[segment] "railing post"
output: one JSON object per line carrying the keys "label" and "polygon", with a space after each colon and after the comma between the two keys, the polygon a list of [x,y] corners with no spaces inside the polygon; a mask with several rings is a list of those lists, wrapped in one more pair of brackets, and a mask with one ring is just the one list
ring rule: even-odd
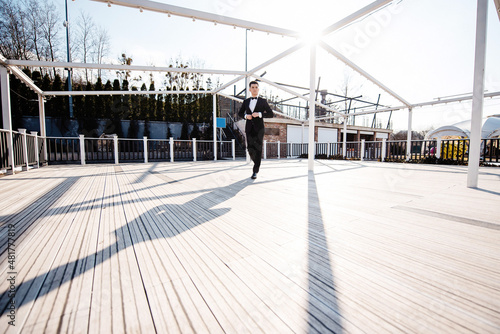
{"label": "railing post", "polygon": [[231,140],[232,144],[232,152],[233,162],[235,159],[235,139],[233,139]]}
{"label": "railing post", "polygon": [[171,137],[169,138],[170,150],[170,161],[173,162],[174,162],[174,144],[173,137]]}
{"label": "railing post", "polygon": [[85,136],[83,135],[79,135],[78,137],[80,140],[80,163],[81,165],[85,165]]}
{"label": "railing post", "polygon": [[264,160],[267,159],[267,140],[264,140],[263,145],[264,153],[263,151],[264,159]]}
{"label": "railing post", "polygon": [[436,156],[437,159],[439,159],[441,158],[441,150],[442,142],[441,138],[437,138]]}
{"label": "railing post", "polygon": [[277,154],[279,160],[280,158],[280,141],[278,141],[277,144]]}
{"label": "railing post", "polygon": [[18,132],[22,134],[22,141],[23,153],[23,157],[25,165],[22,168],[23,171],[28,171],[29,169],[28,162],[28,155],[27,142],[26,129],[18,129]]}
{"label": "railing post", "polygon": [[196,138],[193,138],[192,141],[193,157],[193,161],[197,162],[197,151],[196,142]]}
{"label": "railing post", "polygon": [[36,167],[34,168],[39,168],[40,166],[39,156],[38,151],[38,138],[37,131],[31,131],[31,133],[34,137],[34,151],[36,162]]}
{"label": "railing post", "polygon": [[381,162],[384,162],[386,157],[387,149],[387,139],[385,138],[383,138],[382,143],[381,158]]}
{"label": "railing post", "polygon": [[86,163],[85,155],[86,157],[85,148],[85,139],[83,134],[80,134],[79,137],[80,153],[80,157],[81,165],[85,165]]}
{"label": "railing post", "polygon": [[330,155],[331,149],[331,143],[329,142],[327,142],[327,150],[326,157],[328,158],[331,154]]}
{"label": "railing post", "polygon": [[362,161],[364,160],[365,150],[365,139],[362,139],[361,142],[360,159]]}
{"label": "railing post", "polygon": [[408,127],[407,138],[406,157],[406,161],[410,161],[412,157],[412,116],[413,116],[412,112],[412,108],[409,108],[408,111]]}
{"label": "railing post", "polygon": [[144,155],[144,163],[148,163],[148,145],[147,140],[148,140],[147,136],[143,136]]}
{"label": "railing post", "polygon": [[344,119],[343,136],[342,153],[343,158],[345,159],[347,154],[347,116],[345,116]]}
{"label": "railing post", "polygon": [[116,134],[113,136],[114,146],[115,160],[115,164],[119,164],[119,159],[118,142],[118,137]]}

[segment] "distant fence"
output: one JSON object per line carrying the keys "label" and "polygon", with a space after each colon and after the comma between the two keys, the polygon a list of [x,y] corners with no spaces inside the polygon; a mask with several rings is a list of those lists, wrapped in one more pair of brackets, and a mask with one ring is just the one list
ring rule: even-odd
{"label": "distant fence", "polygon": [[[434,163],[447,164],[468,164],[469,139],[447,139],[445,140],[412,140],[410,144],[410,148],[407,153],[407,141],[372,141],[346,142],[345,151],[342,142],[338,143],[315,143],[315,158],[334,159],[369,160],[373,161],[396,162]],[[265,142],[263,154],[264,159],[307,157],[308,151],[308,144],[293,143]],[[481,144],[481,156],[480,158],[482,163],[500,163],[500,138],[495,139],[482,139]]]}
{"label": "distant fence", "polygon": [[[27,135],[26,130],[12,131],[0,129],[0,171],[6,172],[15,169],[23,169],[36,168],[46,163],[55,164],[115,163],[161,161],[193,161],[214,159],[214,142],[203,140],[148,139],[106,138],[68,137],[39,137],[36,132]],[[409,150],[407,150],[408,141],[363,141],[342,143],[315,143],[315,157],[327,159],[344,159],[392,162],[413,162],[467,165],[469,150],[469,139],[447,139],[445,140],[411,140]],[[274,159],[308,157],[308,143],[285,143],[264,141],[263,159]],[[480,160],[483,164],[500,162],[500,138],[494,139],[482,139]],[[217,141],[217,159],[230,158],[235,159],[235,141]]]}

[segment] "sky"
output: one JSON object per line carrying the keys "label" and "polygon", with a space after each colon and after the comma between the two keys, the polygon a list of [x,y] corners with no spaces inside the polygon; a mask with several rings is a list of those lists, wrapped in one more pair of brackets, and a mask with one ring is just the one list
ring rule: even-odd
{"label": "sky", "polygon": [[[432,101],[438,98],[471,93],[473,84],[477,0],[394,0],[392,4],[327,36],[323,40],[406,100],[412,103]],[[297,39],[237,28],[184,18],[112,5],[86,0],[68,1],[70,24],[82,11],[91,14],[96,24],[106,29],[110,35],[111,45],[108,62],[117,63],[122,53],[132,58],[134,65],[169,66],[171,59],[181,58],[204,68],[235,70],[245,70],[245,41],[247,36],[248,70],[259,65],[297,43]],[[371,0],[250,0],[157,0],[160,2],[304,32],[315,31],[330,25],[372,2]],[[378,87],[367,81],[322,49],[317,50],[317,75],[320,79],[320,88],[338,94],[347,80],[351,96],[362,95],[364,100],[376,102],[380,93],[380,104],[390,106],[401,106],[399,102]],[[419,131],[455,123],[470,118],[472,102],[461,102],[433,107],[415,108],[413,114],[413,129]],[[309,85],[309,51],[305,48],[264,69],[268,80],[306,87]],[[489,1],[485,87],[486,92],[500,92],[500,22],[492,0]],[[408,111],[393,112],[392,121],[395,130],[407,129]],[[485,100],[484,116],[500,113],[500,98]],[[290,95],[262,83],[261,90],[268,94],[285,98]],[[64,0],[54,0],[60,9],[64,18]],[[230,81],[234,76],[219,76],[220,83]],[[236,84],[237,92],[244,88],[244,82]],[[381,120],[389,117],[386,113],[376,117]],[[226,92],[233,93],[234,88],[230,87]],[[365,120],[371,123],[371,116]]]}

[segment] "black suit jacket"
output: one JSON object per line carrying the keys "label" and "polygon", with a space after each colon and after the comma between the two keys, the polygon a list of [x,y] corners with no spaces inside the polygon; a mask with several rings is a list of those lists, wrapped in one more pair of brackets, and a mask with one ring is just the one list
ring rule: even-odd
{"label": "black suit jacket", "polygon": [[[250,120],[246,119],[245,132],[248,134],[252,132],[258,133],[260,131],[264,129],[264,122],[263,118],[273,118],[273,113],[266,99],[258,97],[256,106],[253,112],[262,112],[262,118],[258,117]],[[245,99],[240,109],[238,114],[240,118],[245,118],[245,115],[253,113],[249,108],[250,98],[247,99]]]}

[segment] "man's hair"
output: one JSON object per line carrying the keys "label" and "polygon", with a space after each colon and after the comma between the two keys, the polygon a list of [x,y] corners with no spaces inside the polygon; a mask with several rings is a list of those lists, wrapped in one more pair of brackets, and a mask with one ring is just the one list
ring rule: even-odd
{"label": "man's hair", "polygon": [[252,81],[249,83],[249,87],[253,86],[251,85],[253,84],[257,84],[255,85],[259,86],[259,83],[256,81]]}

